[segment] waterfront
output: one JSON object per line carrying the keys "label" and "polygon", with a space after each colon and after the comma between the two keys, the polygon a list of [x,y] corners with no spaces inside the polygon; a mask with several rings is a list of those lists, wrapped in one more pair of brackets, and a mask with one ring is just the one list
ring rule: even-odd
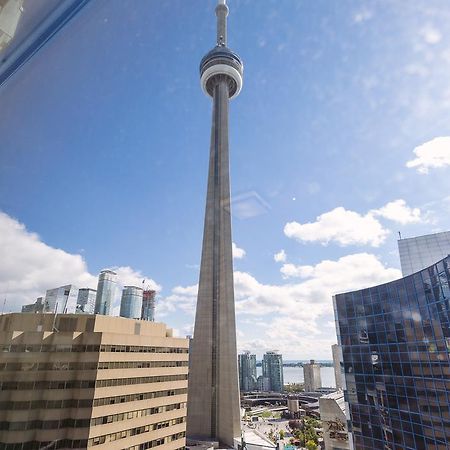
{"label": "waterfront", "polygon": [[[283,368],[284,384],[293,383],[299,383],[304,381],[303,368],[301,367],[290,367],[284,366]],[[321,367],[321,371],[322,387],[335,387],[334,367]],[[262,375],[262,368],[257,366],[257,376]]]}

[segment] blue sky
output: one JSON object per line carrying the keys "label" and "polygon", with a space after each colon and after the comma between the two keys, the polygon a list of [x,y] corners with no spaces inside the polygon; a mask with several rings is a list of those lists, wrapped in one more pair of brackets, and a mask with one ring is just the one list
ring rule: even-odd
{"label": "blue sky", "polygon": [[[252,349],[259,357],[264,350],[278,349],[288,358],[331,358],[330,345],[335,342],[331,294],[383,282],[398,277],[397,230],[405,237],[450,229],[450,31],[450,6],[446,0],[386,1],[275,1],[229,0],[229,44],[245,61],[244,85],[241,95],[231,103],[230,136],[234,243],[242,250],[235,259],[239,349]],[[159,288],[158,318],[174,327],[180,335],[189,334],[192,323],[201,247],[212,102],[200,92],[198,69],[200,58],[215,44],[214,1],[180,1],[149,2],[93,0],[76,18],[0,89],[0,247],[4,256],[0,269],[0,297],[7,297],[7,310],[18,310],[49,288],[68,283],[95,285],[95,276],[105,267],[117,267],[124,283],[150,278]]]}

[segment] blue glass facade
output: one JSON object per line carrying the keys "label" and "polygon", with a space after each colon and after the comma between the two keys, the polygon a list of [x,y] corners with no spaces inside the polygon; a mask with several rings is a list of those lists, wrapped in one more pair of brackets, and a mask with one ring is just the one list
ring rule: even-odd
{"label": "blue glass facade", "polygon": [[97,289],[95,307],[95,314],[108,315],[110,314],[111,304],[114,300],[116,293],[117,284],[116,280],[117,278],[117,274],[110,270],[104,270],[99,274]]}
{"label": "blue glass facade", "polygon": [[120,316],[122,317],[136,319],[141,319],[142,306],[143,294],[143,289],[135,286],[124,286],[122,293],[121,303],[120,308]]}
{"label": "blue glass facade", "polygon": [[273,351],[274,352],[268,352],[263,355],[262,368],[262,374],[263,378],[269,379],[270,385],[270,390],[274,392],[283,392],[284,388],[283,368],[283,364],[282,355],[277,353]]}
{"label": "blue glass facade", "polygon": [[350,417],[349,430],[352,434],[354,449],[429,450],[446,450],[450,448],[450,261],[450,256],[426,269],[396,281],[359,291],[336,295],[334,301],[338,339],[341,346],[345,374],[344,389]]}

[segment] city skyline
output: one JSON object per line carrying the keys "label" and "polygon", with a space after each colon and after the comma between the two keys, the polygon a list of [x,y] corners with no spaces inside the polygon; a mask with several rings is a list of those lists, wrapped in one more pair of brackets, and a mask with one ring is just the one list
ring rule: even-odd
{"label": "city skyline", "polygon": [[[396,239],[399,230],[404,238],[450,229],[448,161],[450,126],[444,119],[450,111],[448,5],[440,1],[419,1],[412,5],[394,3],[384,7],[366,2],[331,9],[324,1],[314,5],[230,0],[235,14],[230,22],[231,47],[238,48],[246,62],[246,90],[233,108],[230,141],[232,146],[233,186],[232,194],[238,346],[260,356],[268,349],[278,348],[286,359],[331,359],[331,344],[336,342],[331,295],[401,278]],[[1,88],[0,132],[4,139],[0,155],[0,246],[8,262],[0,267],[0,301],[7,300],[5,311],[17,311],[52,287],[70,284],[95,289],[99,271],[108,267],[117,272],[122,285],[140,285],[145,278],[159,294],[156,319],[176,328],[180,337],[191,333],[197,283],[207,160],[209,102],[198,94],[197,62],[210,41],[212,29],[210,14],[214,1],[195,9],[180,1],[169,8],[163,5],[119,3],[111,7],[93,1],[75,20]],[[119,314],[120,288],[111,312]],[[237,117],[245,118],[247,131],[238,125]]]}

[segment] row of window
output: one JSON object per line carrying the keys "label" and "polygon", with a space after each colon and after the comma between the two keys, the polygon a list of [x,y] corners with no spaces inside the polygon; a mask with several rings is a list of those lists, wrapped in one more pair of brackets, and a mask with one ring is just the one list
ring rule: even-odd
{"label": "row of window", "polygon": [[[137,445],[132,446],[125,449],[123,450],[145,450],[152,447],[152,442],[154,441],[151,441]],[[185,446],[174,449],[176,450],[185,450]]]}
{"label": "row of window", "polygon": [[59,362],[24,363],[12,362],[0,363],[0,371],[42,371],[65,370],[96,370],[113,369],[136,368],[176,367],[184,367],[188,366],[188,361],[128,361],[95,362]]}
{"label": "row of window", "polygon": [[[30,441],[19,444],[15,443],[4,443],[0,442],[0,450],[35,450],[44,449],[48,450],[67,449],[86,449],[88,444],[88,440],[77,440],[65,439],[61,440],[48,442],[36,441]],[[155,446],[161,445],[165,442],[160,443],[161,439],[157,440],[149,441],[141,444],[126,448],[125,450],[146,450]],[[183,438],[186,434],[182,433],[178,433],[168,437],[172,441]],[[185,450],[184,446],[175,449],[178,450]],[[168,438],[162,438],[163,440]]]}
{"label": "row of window", "polygon": [[97,370],[97,362],[59,362],[54,362],[36,363],[38,362],[30,363],[22,363],[12,362],[0,363],[0,370],[5,371],[42,371],[65,370]]}
{"label": "row of window", "polygon": [[35,450],[44,449],[48,450],[67,449],[87,449],[87,439],[78,439],[74,440],[68,439],[62,439],[64,440],[50,441],[29,441],[21,443],[8,443],[0,442],[0,450]]}
{"label": "row of window", "polygon": [[91,420],[91,426],[95,426],[120,421],[137,418],[170,411],[180,409],[186,408],[186,403],[178,403],[156,407],[149,408],[110,415],[93,418]]}
{"label": "row of window", "polygon": [[[8,421],[0,421],[0,431],[15,431],[38,430],[49,430],[56,429],[73,428],[77,429],[109,423],[116,421],[146,416],[150,414],[155,414],[155,412],[150,412],[153,408],[143,410],[101,417],[96,419],[77,419],[69,418],[58,420],[37,420],[10,422]],[[152,424],[146,425],[150,431],[176,425],[185,421],[185,416]],[[168,411],[181,408],[180,404],[176,405],[169,405],[173,408],[166,410]],[[160,411],[156,407],[156,413]]]}
{"label": "row of window", "polygon": [[137,368],[145,368],[168,367],[188,367],[188,361],[128,361],[122,362],[116,361],[114,362],[100,362],[98,365],[98,369],[114,369]]}
{"label": "row of window", "polygon": [[102,352],[127,352],[150,353],[188,353],[188,348],[168,347],[141,346],[117,345],[101,345],[100,350]]}
{"label": "row of window", "polygon": [[16,422],[0,421],[0,430],[5,431],[14,431],[37,430],[45,430],[67,428],[84,428],[89,427],[90,423],[90,419],[78,419],[66,418],[68,419],[56,420],[35,420]]}
{"label": "row of window", "polygon": [[0,391],[13,390],[35,390],[58,389],[86,389],[95,387],[95,380],[74,380],[66,381],[5,381],[0,383]]}
{"label": "row of window", "polygon": [[152,392],[138,393],[126,395],[100,398],[98,399],[70,399],[48,400],[16,401],[0,401],[0,411],[47,409],[91,408],[93,406],[100,406],[121,403],[144,400],[163,397],[187,394],[187,389],[164,390]]}
{"label": "row of window", "polygon": [[182,374],[178,375],[172,375],[152,376],[114,379],[100,380],[97,381],[93,380],[46,381],[5,381],[0,383],[0,391],[13,390],[35,390],[58,389],[84,389],[98,387],[104,387],[128,385],[174,381],[187,380],[187,374]]}
{"label": "row of window", "polygon": [[188,376],[187,374],[181,374],[179,375],[168,375],[150,376],[142,377],[124,378],[114,379],[98,380],[96,383],[96,387],[106,387],[117,386],[138,384],[163,382],[174,381],[187,380]]}
{"label": "row of window", "polygon": [[168,396],[183,395],[187,394],[187,390],[185,387],[184,389],[166,390],[151,392],[139,393],[135,393],[126,395],[106,397],[97,399],[94,399],[93,404],[94,407],[120,403],[124,403],[129,402],[138,401]]}
{"label": "row of window", "polygon": [[93,403],[92,397],[91,399],[75,399],[53,400],[45,400],[23,401],[4,401],[0,402],[0,411],[4,411],[21,410],[44,409],[78,408],[88,408],[92,407]]}
{"label": "row of window", "polygon": [[58,344],[54,345],[40,344],[25,344],[19,345],[13,344],[11,345],[4,345],[0,346],[0,352],[11,352],[15,353],[32,352],[74,352],[78,353],[95,352],[127,352],[150,353],[188,353],[188,348],[168,347],[142,346],[108,345],[84,345]]}
{"label": "row of window", "polygon": [[391,363],[387,361],[380,363],[349,363],[345,364],[344,369],[345,373],[362,373],[364,374],[373,372],[374,375],[404,376],[432,377],[442,379],[449,379],[450,375],[450,368],[447,361],[437,362],[433,364],[402,362]]}
{"label": "row of window", "polygon": [[[153,445],[153,441],[151,441],[137,445],[132,446],[125,449],[123,450],[145,450],[151,448],[156,445]],[[183,446],[176,449],[174,450],[185,450],[186,448],[187,447]]]}
{"label": "row of window", "polygon": [[[152,431],[152,425],[147,425],[139,427],[130,429],[104,435],[88,439],[88,447],[94,446],[118,440],[145,433]],[[149,446],[144,448],[150,448],[165,444],[185,437],[185,432],[180,432],[175,434],[160,438],[156,440],[149,442]],[[176,420],[183,420],[178,423],[184,422],[184,417]]]}

